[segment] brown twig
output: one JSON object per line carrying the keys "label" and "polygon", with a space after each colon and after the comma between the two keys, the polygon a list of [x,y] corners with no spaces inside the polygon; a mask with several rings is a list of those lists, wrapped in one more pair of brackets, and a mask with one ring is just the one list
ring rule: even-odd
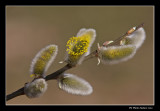
{"label": "brown twig", "polygon": [[115,45],[120,45],[120,43],[119,42],[127,36],[131,34],[140,28],[144,26],[144,23],[143,23],[139,25],[138,25],[135,30],[130,33],[127,32],[118,38],[115,39],[114,42],[111,43],[106,46],[107,47]]}
{"label": "brown twig", "polygon": [[21,88],[16,91],[12,93],[7,95],[6,99],[7,101],[21,95],[24,95],[24,87]]}

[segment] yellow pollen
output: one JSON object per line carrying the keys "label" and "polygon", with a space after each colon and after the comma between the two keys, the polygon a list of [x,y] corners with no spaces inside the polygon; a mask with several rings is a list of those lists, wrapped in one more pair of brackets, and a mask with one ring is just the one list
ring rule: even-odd
{"label": "yellow pollen", "polygon": [[91,39],[90,35],[86,34],[83,35],[79,37],[73,37],[69,39],[71,40],[68,40],[66,47],[67,45],[67,50],[65,50],[69,52],[67,53],[73,56],[78,56],[83,54],[88,51],[88,48],[91,41]]}

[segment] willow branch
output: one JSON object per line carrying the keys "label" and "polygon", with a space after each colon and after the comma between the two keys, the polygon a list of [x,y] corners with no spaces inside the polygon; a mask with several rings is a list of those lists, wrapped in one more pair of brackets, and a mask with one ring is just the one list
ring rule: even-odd
{"label": "willow branch", "polygon": [[[74,67],[69,64],[68,64],[66,65],[55,72],[48,75],[44,78],[46,81],[53,80],[54,79],[58,79],[56,78],[64,72]],[[26,94],[24,92],[24,87],[21,88],[16,91],[12,93],[7,95],[6,98],[7,101],[19,96]],[[87,56],[86,56],[84,61],[85,61],[91,58],[95,57],[95,55],[96,51],[95,51],[91,53]]]}
{"label": "willow branch", "polygon": [[8,94],[6,99],[7,101],[21,95],[24,95],[24,87],[21,88],[14,92],[10,94]]}
{"label": "willow branch", "polygon": [[46,81],[50,80],[55,79],[61,74],[67,70],[71,68],[72,68],[72,66],[68,64],[67,65],[53,73],[45,77],[45,78]]}
{"label": "willow branch", "polygon": [[[50,80],[55,79],[61,74],[67,70],[71,68],[73,68],[68,64],[66,65],[60,69],[55,72],[50,74],[45,77],[46,82],[47,81]],[[12,93],[7,95],[6,99],[7,101],[21,95],[24,95],[24,87],[21,88],[16,91]]]}

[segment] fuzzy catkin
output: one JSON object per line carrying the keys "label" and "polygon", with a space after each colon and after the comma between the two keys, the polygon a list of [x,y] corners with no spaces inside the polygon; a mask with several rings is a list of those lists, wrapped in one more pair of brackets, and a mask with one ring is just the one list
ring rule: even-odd
{"label": "fuzzy catkin", "polygon": [[112,46],[105,48],[107,47],[102,47],[100,51],[100,55],[102,62],[102,63],[107,64],[107,63],[110,64],[116,64],[120,62],[129,60],[130,59],[135,55],[136,51],[136,47],[132,45],[126,45],[122,46]]}
{"label": "fuzzy catkin", "polygon": [[30,72],[31,76],[33,74],[37,76],[45,76],[45,73],[48,69],[51,64],[54,60],[57,54],[58,50],[58,46],[56,45],[49,45],[39,51],[36,55],[32,61],[30,68]]}
{"label": "fuzzy catkin", "polygon": [[40,78],[39,79],[35,79],[35,80],[31,82],[26,84],[24,88],[24,92],[28,98],[36,98],[41,96],[46,92],[48,84],[47,86],[47,84],[45,80],[46,79]]}
{"label": "fuzzy catkin", "polygon": [[58,79],[58,82],[59,88],[69,93],[77,95],[88,95],[92,93],[93,92],[93,88],[92,87],[88,82],[81,78],[75,75],[64,73],[66,74],[61,75]]}
{"label": "fuzzy catkin", "polygon": [[66,49],[67,53],[65,58],[65,62],[66,62],[74,66],[74,65],[79,64],[81,64],[84,59],[84,57],[88,55],[90,52],[91,47],[95,39],[96,35],[96,31],[93,29],[87,29],[83,28],[78,32],[77,37],[74,37],[70,38],[69,42],[68,40],[66,47],[67,45],[67,51]]}

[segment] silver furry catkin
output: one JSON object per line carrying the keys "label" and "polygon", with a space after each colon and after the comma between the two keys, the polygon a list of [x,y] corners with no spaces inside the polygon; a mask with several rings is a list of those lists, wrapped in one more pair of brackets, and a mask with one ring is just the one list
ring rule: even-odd
{"label": "silver furry catkin", "polygon": [[58,78],[58,82],[59,88],[69,93],[77,95],[88,95],[92,93],[93,92],[93,88],[92,87],[88,82],[81,78],[77,76],[70,74],[66,74],[66,73],[62,75]]}
{"label": "silver furry catkin", "polygon": [[32,61],[30,68],[30,72],[31,76],[35,76],[37,77],[41,76],[44,77],[46,72],[50,66],[51,64],[54,60],[57,54],[58,50],[58,46],[56,45],[49,45],[39,51],[36,55]]}
{"label": "silver furry catkin", "polygon": [[47,84],[45,80],[46,79],[40,78],[39,79],[35,79],[35,80],[31,82],[26,84],[24,88],[24,92],[28,98],[34,98],[39,97],[43,95],[47,89]]}

